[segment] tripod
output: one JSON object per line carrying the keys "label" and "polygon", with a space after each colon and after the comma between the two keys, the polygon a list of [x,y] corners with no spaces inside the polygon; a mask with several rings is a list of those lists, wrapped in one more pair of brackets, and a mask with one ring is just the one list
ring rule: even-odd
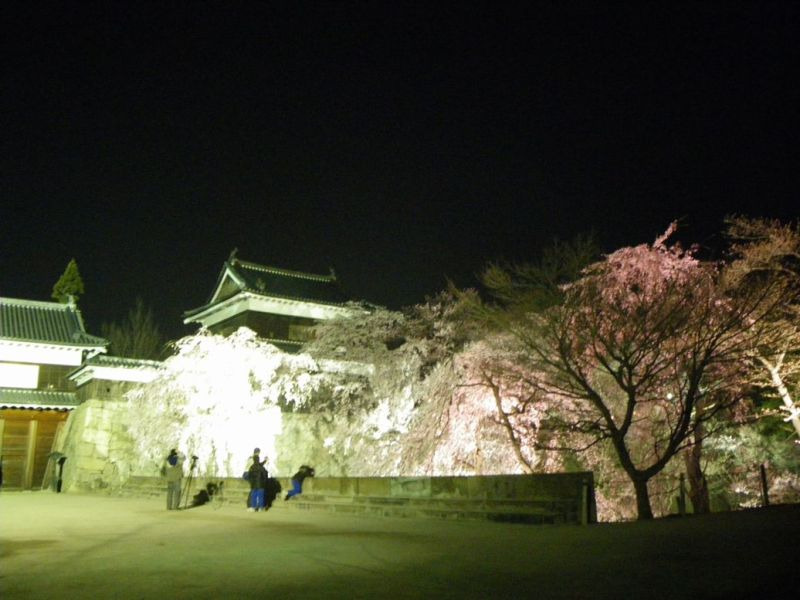
{"label": "tripod", "polygon": [[190,463],[188,481],[185,490],[184,510],[188,508],[189,499],[193,480],[194,471],[198,458],[197,456],[193,455]]}

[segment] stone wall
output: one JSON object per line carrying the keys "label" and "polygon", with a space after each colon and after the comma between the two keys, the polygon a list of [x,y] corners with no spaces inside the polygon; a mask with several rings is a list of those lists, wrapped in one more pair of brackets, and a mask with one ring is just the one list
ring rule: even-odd
{"label": "stone wall", "polygon": [[[57,443],[58,450],[67,456],[63,474],[63,491],[106,491],[111,492],[122,487],[131,476],[154,476],[157,472],[139,472],[133,467],[137,462],[134,441],[128,433],[128,407],[124,401],[94,398],[86,401],[72,411]],[[333,430],[325,421],[306,414],[285,413],[283,417],[283,431],[275,440],[276,456],[268,456],[270,471],[276,476],[289,477],[303,464],[312,464],[322,472],[340,474],[344,472],[324,446],[324,441]],[[239,477],[239,472],[214,474],[221,477]],[[246,467],[248,456],[241,456],[241,469]],[[265,440],[253,439],[253,446],[263,445]],[[198,476],[204,471],[203,465],[198,465]]]}
{"label": "stone wall", "polygon": [[[319,477],[308,482],[308,493],[357,499],[369,497],[423,499],[459,499],[470,502],[496,499],[560,503],[564,499],[570,499],[572,512],[578,513],[577,498],[591,508],[590,521],[595,519],[594,487],[591,473],[579,473],[525,476],[504,475],[473,477],[351,477],[365,474],[348,472],[347,457],[338,457],[329,451],[326,441],[331,439],[335,432],[333,424],[321,416],[299,413],[283,413],[282,418],[282,431],[275,439],[275,455],[267,457],[271,476],[288,479],[302,463],[314,466]],[[130,415],[127,403],[123,401],[92,399],[83,403],[70,414],[58,445],[67,458],[64,466],[62,490],[68,492],[116,493],[121,491],[132,476],[158,479],[158,468],[154,463],[146,473],[133,466],[139,463],[135,444],[129,433],[128,422]],[[241,466],[235,467],[235,472],[221,473],[200,463],[194,475],[197,479],[240,478],[248,460],[248,456],[241,456]],[[252,445],[266,446],[266,439],[253,439]],[[552,508],[561,514],[565,508]]]}
{"label": "stone wall", "polygon": [[127,433],[126,406],[123,402],[93,399],[85,402],[71,412],[60,444],[60,451],[66,455],[63,477],[63,491],[90,491],[109,490],[121,487],[130,475],[130,459],[133,454],[133,441]]}
{"label": "stone wall", "polygon": [[341,475],[347,472],[346,465],[342,464],[337,458],[326,449],[325,440],[334,434],[334,427],[321,416],[302,413],[283,413],[282,418],[282,433],[276,437],[275,444],[277,457],[269,457],[271,469],[277,476],[288,477],[295,473],[299,467],[304,464],[314,466],[318,472],[328,475]]}
{"label": "stone wall", "polygon": [[594,488],[592,472],[521,475],[406,477],[333,477],[308,479],[307,492],[348,496],[370,496],[416,498],[510,499],[519,500],[562,498],[580,498],[585,485],[590,492]]}
{"label": "stone wall", "polygon": [[556,517],[553,522],[595,523],[597,518],[592,471],[572,473],[472,476],[406,477],[336,477],[307,479],[303,489],[304,495],[349,498],[358,503],[387,503],[415,506],[418,512],[451,513],[485,513],[513,515],[514,513],[538,511],[544,516]]}

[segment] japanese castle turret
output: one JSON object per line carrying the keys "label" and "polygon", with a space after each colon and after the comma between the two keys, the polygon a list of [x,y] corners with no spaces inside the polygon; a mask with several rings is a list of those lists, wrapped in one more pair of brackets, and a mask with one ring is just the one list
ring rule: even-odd
{"label": "japanese castle turret", "polygon": [[70,372],[90,358],[106,351],[107,340],[86,333],[81,313],[74,302],[63,303],[4,298],[0,298],[0,402],[2,408],[68,410],[79,403],[75,393],[76,385],[66,377]]}
{"label": "japanese castle turret", "polygon": [[81,313],[74,302],[62,303],[6,298],[0,298],[0,461],[3,471],[3,487],[13,489],[38,489],[42,484],[48,462],[68,413],[80,403],[76,384],[69,377],[70,372],[79,367],[87,360],[105,351],[108,341],[86,333]]}
{"label": "japanese castle turret", "polygon": [[250,328],[261,337],[285,351],[294,352],[313,336],[313,326],[320,321],[350,315],[351,311],[345,305],[347,298],[340,288],[333,269],[327,276],[272,267],[238,259],[233,252],[224,264],[209,300],[205,305],[184,313],[184,324],[197,323],[216,334],[227,335],[243,326]]}

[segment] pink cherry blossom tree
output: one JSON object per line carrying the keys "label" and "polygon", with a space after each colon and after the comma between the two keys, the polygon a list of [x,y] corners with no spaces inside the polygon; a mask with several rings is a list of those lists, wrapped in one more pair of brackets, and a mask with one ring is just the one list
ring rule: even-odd
{"label": "pink cherry blossom tree", "polygon": [[607,441],[635,490],[638,518],[653,518],[648,483],[678,454],[701,443],[719,415],[737,403],[744,395],[743,378],[737,375],[749,351],[765,336],[765,330],[775,305],[769,286],[740,291],[735,297],[725,294],[718,265],[700,262],[691,251],[667,242],[676,229],[674,224],[653,243],[620,249],[580,270],[581,260],[589,257],[589,247],[585,242],[558,247],[538,264],[519,267],[489,266],[482,281],[499,302],[493,307],[484,305],[478,314],[515,338],[526,361],[529,384],[537,389],[539,399],[550,403],[546,421],[553,427],[573,434],[584,449]]}

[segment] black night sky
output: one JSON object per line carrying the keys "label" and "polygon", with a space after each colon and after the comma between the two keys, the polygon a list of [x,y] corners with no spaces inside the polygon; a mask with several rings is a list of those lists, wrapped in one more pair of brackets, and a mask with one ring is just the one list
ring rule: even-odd
{"label": "black night sky", "polygon": [[551,240],[594,230],[606,249],[649,241],[680,217],[686,238],[712,246],[727,213],[796,219],[800,163],[800,11],[794,3],[533,3],[499,6],[495,3],[262,3],[47,3],[47,9],[3,8],[2,131],[0,206],[0,296],[45,300],[70,258],[76,258],[87,288],[80,304],[91,334],[104,322],[122,320],[139,294],[153,309],[161,327],[171,338],[191,331],[181,324],[181,312],[205,304],[224,260],[235,246],[241,259],[324,274],[332,265],[349,295],[394,308],[418,302],[445,287],[447,277],[466,287],[487,259],[530,260]]}

